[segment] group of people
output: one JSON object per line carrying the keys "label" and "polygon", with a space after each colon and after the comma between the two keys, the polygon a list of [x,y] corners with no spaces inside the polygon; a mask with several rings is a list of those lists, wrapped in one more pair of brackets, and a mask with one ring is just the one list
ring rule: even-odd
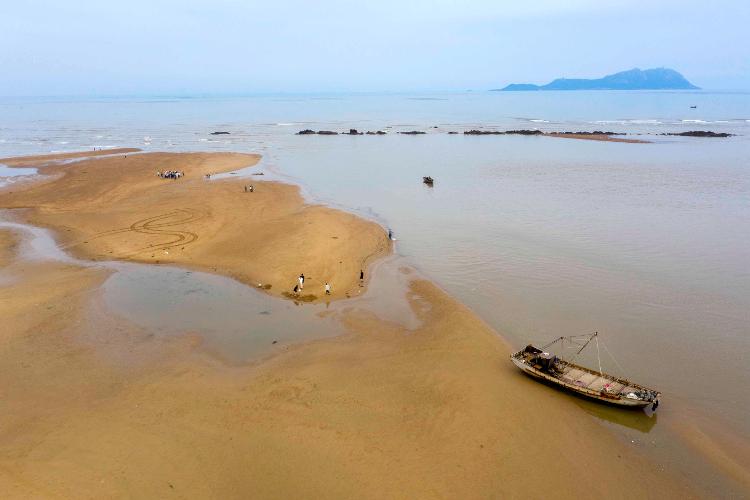
{"label": "group of people", "polygon": [[[305,279],[304,273],[301,273],[297,279],[298,283],[294,285],[293,291],[294,295],[298,295],[302,291],[304,287]],[[324,284],[325,295],[331,295],[331,288],[330,284],[326,281]],[[359,278],[360,286],[364,286],[364,271],[360,270]]]}
{"label": "group of people", "polygon": [[[295,284],[293,291],[294,294],[297,295],[303,290],[305,281],[305,277],[303,273],[301,273],[298,278],[298,284]],[[325,294],[330,296],[331,292],[331,288],[329,283],[325,282],[324,286]]]}
{"label": "group of people", "polygon": [[175,179],[179,179],[180,177],[184,176],[184,172],[168,170],[167,170],[163,172],[157,170],[157,176],[161,178]]}

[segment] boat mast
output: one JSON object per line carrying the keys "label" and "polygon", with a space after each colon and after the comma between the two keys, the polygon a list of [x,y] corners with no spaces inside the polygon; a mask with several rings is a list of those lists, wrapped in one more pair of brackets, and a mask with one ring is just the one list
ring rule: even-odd
{"label": "boat mast", "polygon": [[589,338],[584,344],[578,351],[575,356],[579,355],[591,341],[593,339],[598,335],[598,332],[596,332],[589,337]]}

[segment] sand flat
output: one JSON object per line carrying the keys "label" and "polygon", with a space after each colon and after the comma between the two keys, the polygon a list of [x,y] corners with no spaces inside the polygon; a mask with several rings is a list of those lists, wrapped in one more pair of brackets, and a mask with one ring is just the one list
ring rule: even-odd
{"label": "sand flat", "polygon": [[17,232],[1,228],[0,229],[0,268],[4,267],[11,263],[15,258],[20,238]]}
{"label": "sand flat", "polygon": [[[553,489],[560,498],[661,498],[682,495],[680,485],[588,418],[568,398],[522,377],[506,361],[507,347],[472,313],[427,282],[414,281],[409,299],[424,321],[420,328],[408,332],[363,310],[352,310],[345,319],[350,335],[298,345],[257,366],[226,367],[201,354],[187,336],[165,345],[124,322],[89,313],[75,302],[58,312],[62,297],[42,294],[43,321],[17,326],[21,334],[0,349],[1,374],[13,387],[5,392],[4,407],[11,418],[0,438],[0,488],[10,497],[71,497],[85,493],[95,497],[128,496],[147,497],[175,494],[188,498],[296,498],[316,495],[331,498],[481,498],[534,496],[529,488]],[[88,288],[93,271],[66,267],[38,269],[70,292]],[[131,352],[140,363],[112,363],[108,357],[119,351]],[[28,317],[32,305],[18,308],[12,318]],[[86,326],[77,331],[69,327],[84,318]],[[103,327],[111,333],[106,336],[92,332]],[[28,366],[23,371],[11,359]],[[80,300],[92,296],[78,293]]]}
{"label": "sand flat", "polygon": [[[17,261],[4,268],[19,280],[0,290],[0,311],[4,320],[0,350],[1,401],[4,424],[0,431],[0,491],[3,497],[158,497],[173,495],[185,498],[508,498],[553,495],[564,498],[684,497],[688,494],[674,477],[650,462],[580,410],[569,397],[525,378],[508,362],[509,346],[473,313],[427,281],[413,279],[404,298],[422,323],[410,330],[363,307],[348,307],[340,318],[349,334],[295,345],[259,364],[230,366],[207,354],[191,331],[168,341],[108,313],[98,288],[110,271],[101,268],[37,261]],[[300,253],[314,270],[305,274],[338,273],[342,261],[360,263],[391,250],[381,227],[343,212],[303,204],[295,187],[263,182],[252,195],[239,190],[246,180],[204,181],[203,170],[230,170],[258,159],[242,155],[188,155],[144,154],[46,167],[70,169],[56,180],[19,193],[0,195],[0,205],[25,209],[18,216],[53,229],[70,251],[87,259],[164,260],[135,253],[144,243],[161,244],[163,235],[119,230],[145,218],[180,210],[199,210],[202,218],[179,222],[163,218],[145,231],[199,234],[182,252],[169,250],[169,262],[237,276],[252,283],[258,273],[270,280],[296,276]],[[188,177],[174,182],[153,176],[154,166],[180,165]]]}
{"label": "sand flat", "polygon": [[553,132],[545,134],[546,135],[552,137],[586,140],[609,142],[631,143],[638,144],[648,144],[652,142],[650,141],[639,139],[634,139],[602,134],[570,133],[559,133]]}
{"label": "sand flat", "polygon": [[[71,164],[46,166],[43,173],[55,175],[54,180],[0,197],[0,204],[7,208],[28,208],[23,218],[33,224],[53,229],[67,250],[80,257],[97,260],[114,259],[153,263],[171,263],[228,275],[250,285],[262,285],[275,295],[291,292],[300,273],[305,273],[307,280],[303,295],[310,299],[323,298],[325,281],[332,285],[331,299],[344,297],[358,287],[359,272],[375,259],[390,252],[391,245],[382,227],[342,211],[305,204],[297,187],[286,184],[245,179],[206,180],[205,174],[231,171],[258,163],[258,155],[232,154],[181,154],[150,153],[81,160]],[[186,177],[176,180],[158,178],[156,171],[183,170]],[[256,192],[246,193],[243,186],[253,183]]]}

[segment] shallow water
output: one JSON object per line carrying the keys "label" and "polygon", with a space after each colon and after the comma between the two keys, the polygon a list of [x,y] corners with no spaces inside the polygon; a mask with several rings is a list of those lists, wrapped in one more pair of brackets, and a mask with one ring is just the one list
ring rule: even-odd
{"label": "shallow water", "polygon": [[[294,301],[275,298],[252,287],[223,276],[187,270],[167,265],[153,265],[122,262],[84,261],[73,258],[60,248],[46,229],[0,220],[0,228],[13,230],[23,235],[17,255],[25,261],[53,261],[87,267],[102,267],[115,271],[103,284],[101,292],[107,311],[163,337],[197,334],[206,350],[226,362],[236,364],[254,361],[290,343],[340,335],[345,332],[338,315],[345,309],[364,307],[383,318],[412,329],[420,324],[405,298],[409,281],[414,275],[401,272],[402,263],[396,256],[380,262],[367,291],[348,300],[329,303],[304,304]],[[0,272],[0,284],[7,285],[7,276]]]}
{"label": "shallow water", "polygon": [[[750,193],[750,175],[744,153],[724,144],[615,144],[549,138],[503,137],[457,138],[436,135],[428,137],[384,137],[379,142],[347,138],[336,144],[321,138],[297,138],[310,144],[281,150],[274,158],[279,168],[305,183],[315,195],[387,220],[399,239],[399,251],[519,346],[532,342],[543,343],[558,336],[598,331],[629,377],[660,388],[668,401],[678,399],[712,408],[743,429],[750,420],[750,402],[738,395],[736,387],[750,387],[750,372],[741,355],[750,349]],[[608,371],[623,372],[607,355],[602,361]],[[433,189],[421,184],[422,174],[436,178]]]}
{"label": "shallow water", "polygon": [[38,173],[36,168],[12,168],[0,163],[0,188],[11,184],[20,180],[29,180]]}

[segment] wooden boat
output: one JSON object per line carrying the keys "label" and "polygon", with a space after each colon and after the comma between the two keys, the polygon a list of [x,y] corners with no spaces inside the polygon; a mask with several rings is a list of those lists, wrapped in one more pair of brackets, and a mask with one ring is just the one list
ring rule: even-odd
{"label": "wooden boat", "polygon": [[431,186],[434,184],[434,180],[430,176],[426,176],[424,177],[423,178],[423,183],[429,185],[427,186]]}
{"label": "wooden boat", "polygon": [[[569,391],[603,402],[622,407],[643,408],[650,405],[654,411],[658,407],[661,393],[655,390],[609,374],[602,372],[601,367],[601,361],[599,371],[593,370],[563,359],[544,350],[554,343],[582,337],[561,337],[540,349],[529,344],[522,350],[511,355],[511,361],[526,374],[538,380],[544,381]],[[592,340],[597,339],[597,353],[598,351],[598,333],[591,334],[577,353],[576,357]]]}

